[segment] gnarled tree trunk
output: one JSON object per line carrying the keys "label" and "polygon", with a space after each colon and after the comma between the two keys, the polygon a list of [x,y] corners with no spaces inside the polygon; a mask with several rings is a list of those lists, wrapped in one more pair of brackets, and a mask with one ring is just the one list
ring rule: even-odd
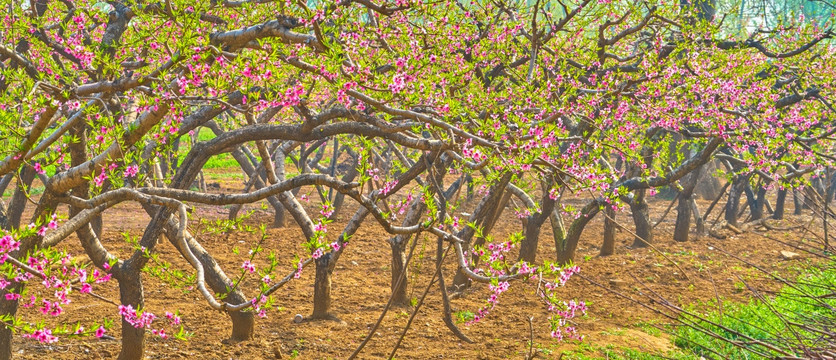
{"label": "gnarled tree trunk", "polygon": [[555,200],[549,196],[549,189],[551,182],[544,184],[544,194],[541,203],[541,212],[530,215],[525,226],[525,236],[521,244],[519,259],[533,264],[536,260],[536,254],[539,241],[540,230],[543,224],[549,217],[555,206]]}
{"label": "gnarled tree trunk", "polygon": [[629,203],[632,213],[632,217],[635,225],[637,237],[634,240],[632,247],[637,248],[645,247],[653,242],[652,226],[650,223],[648,206],[645,200],[645,189],[637,190],[637,194],[633,200]]}
{"label": "gnarled tree trunk", "polygon": [[594,200],[587,204],[581,211],[581,215],[573,221],[568,230],[564,241],[556,247],[557,255],[556,259],[559,264],[564,265],[573,262],[578,245],[580,237],[585,227],[592,218],[596,215],[599,210],[599,204],[597,200]]}
{"label": "gnarled tree trunk", "polygon": [[[140,270],[132,267],[129,263],[125,263],[116,271],[114,271],[114,278],[118,280],[120,295],[120,303],[123,305],[130,305],[136,310],[144,307],[144,296]],[[123,317],[121,328],[121,342],[122,346],[117,360],[137,360],[144,359],[144,349],[146,341],[144,328],[136,328]]]}
{"label": "gnarled tree trunk", "polygon": [[729,225],[738,226],[738,218],[740,199],[748,182],[749,176],[742,174],[735,175],[735,177],[729,191],[728,200],[726,204],[724,218]]}
{"label": "gnarled tree trunk", "polygon": [[701,173],[702,167],[700,167],[686,177],[683,182],[685,184],[679,194],[677,208],[677,215],[673,237],[675,241],[684,242],[688,241],[690,230],[690,222],[692,215],[692,203],[694,195],[694,190]]}
{"label": "gnarled tree trunk", "polygon": [[604,215],[605,215],[604,222],[604,226],[603,243],[601,247],[600,256],[606,256],[613,255],[615,251],[615,238],[616,226],[615,222],[616,212],[610,204],[605,204]]}
{"label": "gnarled tree trunk", "polygon": [[[392,289],[393,304],[402,305],[408,304],[409,300],[407,293],[407,281],[398,281],[403,275],[406,280],[406,248],[411,236],[406,234],[402,234],[389,239],[389,242],[392,254],[391,291]],[[420,197],[413,200],[402,224],[404,226],[412,226],[418,223],[422,214],[426,212],[427,206]],[[416,237],[415,241],[419,241]]]}
{"label": "gnarled tree trunk", "polygon": [[316,280],[314,284],[314,305],[312,314],[309,318],[318,320],[322,319],[333,320],[338,320],[338,318],[330,312],[331,304],[331,272],[329,268],[332,255],[329,251],[315,260],[316,272],[315,276]]}

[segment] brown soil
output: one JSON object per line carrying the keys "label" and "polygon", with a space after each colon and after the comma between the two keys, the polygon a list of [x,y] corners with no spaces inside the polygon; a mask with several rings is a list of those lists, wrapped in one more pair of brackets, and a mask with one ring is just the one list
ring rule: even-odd
{"label": "brown soil", "polygon": [[[389,236],[371,219],[361,227],[335,268],[332,311],[345,323],[329,321],[293,323],[295,314],[309,315],[312,309],[314,268],[307,267],[299,280],[292,281],[273,295],[281,311],[271,310],[266,319],[257,320],[254,340],[232,344],[223,341],[230,333],[230,323],[226,316],[210,309],[198,293],[162,283],[154,277],[144,275],[148,311],[156,313],[179,310],[187,331],[194,333],[187,341],[163,340],[148,334],[147,357],[156,358],[245,359],[291,357],[310,359],[346,358],[359,344],[376,321],[388,299],[390,283],[390,250],[386,240]],[[751,285],[775,288],[755,270],[724,254],[721,249],[771,270],[786,274],[810,259],[782,261],[779,250],[796,250],[750,232],[720,240],[706,236],[682,244],[672,241],[673,213],[656,230],[655,246],[664,256],[653,249],[627,249],[633,238],[627,231],[618,231],[617,255],[597,258],[603,228],[600,215],[585,230],[576,259],[584,277],[628,297],[648,302],[644,294],[658,293],[676,304],[692,304],[719,298],[729,301],[745,301],[750,294],[741,287],[741,278]],[[470,359],[523,358],[529,347],[529,317],[533,317],[535,347],[547,349],[542,358],[559,358],[561,353],[579,345],[553,341],[548,335],[548,313],[538,301],[530,284],[514,283],[488,318],[473,326],[459,325],[477,343],[467,344],[453,336],[441,320],[442,306],[437,285],[432,288],[396,355],[403,359],[457,358]],[[665,333],[648,334],[640,324],[664,324],[667,318],[576,276],[562,291],[565,297],[587,301],[589,314],[575,321],[586,342],[663,353],[674,348]],[[89,323],[107,318],[115,321],[108,333],[117,340],[63,338],[55,344],[43,345],[16,335],[14,351],[19,359],[57,358],[64,359],[113,358],[119,351],[119,324],[116,306],[77,292],[58,320],[64,323]],[[106,212],[104,245],[122,257],[131,249],[120,233],[140,237],[149,218],[134,204],[123,204]],[[198,234],[199,239],[231,276],[238,273],[248,251],[258,239],[258,234],[238,232],[225,236]],[[359,358],[386,358],[403,330],[413,308],[392,308]],[[294,254],[305,254],[299,243],[303,235],[295,226],[269,230],[265,248],[276,253],[283,267],[276,276],[283,276],[290,270]],[[429,281],[435,253],[435,240],[423,238],[418,246],[409,281],[411,295],[418,299]],[[477,284],[452,302],[455,311],[475,311],[485,303],[488,286]],[[172,262],[176,268],[194,272],[167,241],[157,247],[161,259]],[[521,228],[509,208],[493,232],[497,239]],[[540,240],[539,260],[554,257],[554,246],[547,221]],[[199,206],[192,217],[211,219],[226,217],[226,210]],[[329,228],[329,236],[336,236],[357,205],[350,204]],[[247,223],[251,225],[272,223],[272,213],[253,205],[254,214]],[[112,300],[119,299],[114,281],[94,288],[95,293]],[[655,223],[670,201],[655,199],[651,217]],[[18,313],[28,321],[47,320],[35,309],[23,309]],[[451,256],[445,262],[445,279],[449,285],[456,268]],[[82,253],[73,237],[60,245],[76,256]],[[258,279],[254,276],[245,280],[245,293],[253,297]],[[229,192],[231,187],[240,188],[240,182],[228,180],[221,183],[219,192]],[[628,210],[618,215],[618,221],[632,229]],[[799,241],[800,234],[792,234],[790,238]],[[265,265],[261,256],[256,265]]]}

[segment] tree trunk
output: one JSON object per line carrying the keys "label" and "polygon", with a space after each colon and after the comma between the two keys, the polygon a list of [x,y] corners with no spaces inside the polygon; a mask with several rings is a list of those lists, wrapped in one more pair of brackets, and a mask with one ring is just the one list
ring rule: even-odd
{"label": "tree trunk", "polygon": [[[632,247],[635,248],[640,248],[645,247],[653,241],[652,235],[652,226],[649,219],[649,211],[647,203],[644,200],[644,195],[640,196],[637,196],[635,200],[629,204],[631,208],[633,220],[636,228],[636,233],[637,237],[634,240]],[[642,193],[646,190],[640,190]]]}
{"label": "tree trunk", "polygon": [[565,243],[566,239],[566,229],[562,217],[559,212],[559,206],[555,206],[555,207],[550,215],[550,221],[552,229],[552,232],[555,244],[555,248],[558,249]]}
{"label": "tree trunk", "polygon": [[581,216],[574,220],[570,226],[565,239],[556,249],[557,251],[557,262],[562,265],[566,265],[574,260],[580,237],[585,227],[592,218],[596,215],[599,210],[598,201],[592,201],[581,210]]}
{"label": "tree trunk", "polygon": [[[0,196],[0,229],[9,230],[8,213],[8,209]],[[13,178],[14,173],[7,173],[0,181],[0,194],[2,194],[7,188]]]}
{"label": "tree trunk", "polygon": [[[502,196],[496,206],[491,209],[482,225],[482,229],[481,236],[477,237],[474,243],[474,246],[484,246],[486,239],[485,237],[489,235],[501,215],[509,202],[511,198],[512,194],[510,191],[504,191]],[[480,259],[478,255],[474,254],[471,257],[472,264],[476,266]],[[456,282],[454,278],[454,285]],[[462,273],[463,276],[467,276]]]}
{"label": "tree trunk", "polygon": [[[187,245],[204,268],[205,282],[214,293],[221,294],[227,294],[226,301],[235,304],[250,301],[239,288],[229,293],[229,285],[232,281],[225,273],[217,262],[187,230],[184,235]],[[255,321],[253,312],[246,311],[227,312],[232,323],[231,335],[229,339],[234,342],[249,340],[253,338]],[[174,248],[180,250],[176,244],[179,227],[179,218],[171,215],[164,225],[164,230],[167,238]],[[157,213],[157,207],[150,204],[141,204],[147,214],[152,217]],[[188,256],[181,252],[182,257]]]}
{"label": "tree trunk", "polygon": [[473,175],[467,174],[465,178],[465,179],[467,183],[467,201],[471,201],[473,199],[474,195],[474,184],[472,176]]}
{"label": "tree trunk", "polygon": [[733,183],[730,189],[724,217],[728,224],[734,226],[738,226],[738,215],[740,208],[740,199],[743,193],[744,189],[748,183],[748,176],[740,175],[736,175]]}
{"label": "tree trunk", "polygon": [[[205,271],[205,280],[207,285],[211,288],[213,292],[221,294],[227,294],[226,301],[236,304],[245,302],[249,300],[239,288],[231,292],[228,291],[231,280],[221,268],[217,262],[187,231],[185,235],[187,244],[192,252],[202,265]],[[255,321],[253,312],[247,311],[235,311],[227,313],[232,323],[231,334],[229,340],[235,342],[248,340],[253,338]],[[165,227],[167,237],[174,246],[174,244],[179,227],[179,221],[178,223],[172,215]],[[147,213],[152,216],[156,212],[152,210]],[[174,248],[179,248],[176,244]]]}
{"label": "tree trunk", "polygon": [[[266,175],[262,166],[258,168],[253,165],[253,159],[244,152],[243,147],[239,146],[231,151],[230,153],[239,164],[252,183],[248,188],[253,187],[257,190],[266,186],[263,180],[266,180]],[[279,228],[284,227],[286,222],[284,214],[284,209],[276,195],[267,198],[268,203],[274,208],[275,212],[274,222],[273,226]],[[282,181],[284,175],[284,156],[276,161],[276,174]],[[223,132],[217,124],[211,122],[206,124],[213,132],[216,136],[220,136]],[[241,205],[235,205],[230,208],[229,218],[234,219],[241,208]],[[281,153],[281,151],[276,151],[276,153]]]}
{"label": "tree trunk", "polygon": [[678,197],[677,215],[673,237],[675,241],[684,242],[688,242],[690,231],[690,222],[692,215],[692,202],[694,199],[694,190],[701,175],[702,167],[698,167],[697,169],[687,176],[684,180],[684,185]]}
{"label": "tree trunk", "polygon": [[750,220],[759,220],[763,218],[765,205],[766,205],[766,194],[767,190],[763,186],[759,186],[755,197],[755,201],[751,209],[752,215]]}
{"label": "tree trunk", "polygon": [[[404,305],[409,303],[407,291],[406,270],[406,246],[410,238],[409,236],[404,236],[404,241],[397,241],[398,236],[389,242],[392,252],[392,266],[391,279],[392,303],[398,305]],[[398,281],[404,275],[404,281]]]}
{"label": "tree trunk", "polygon": [[[758,193],[756,194],[750,185],[747,183],[744,189],[744,193],[746,197],[746,203],[749,208],[751,220],[758,220],[762,218],[763,214],[763,205],[761,193],[761,188],[758,184]],[[765,192],[765,188],[763,191]]]}
{"label": "tree trunk", "polygon": [[694,196],[692,196],[690,203],[691,210],[696,226],[696,230],[697,234],[706,234],[705,226],[705,222],[700,212]]}
{"label": "tree trunk", "polygon": [[544,183],[543,190],[543,196],[541,200],[541,212],[534,214],[528,217],[528,221],[525,227],[525,237],[521,243],[519,259],[531,263],[536,262],[536,256],[539,240],[540,230],[543,224],[549,217],[555,206],[556,201],[550,197],[549,190],[552,182]]}
{"label": "tree trunk", "polygon": [[[490,230],[495,224],[494,218],[502,212],[507,201],[506,195],[510,195],[506,192],[506,188],[510,181],[511,177],[511,173],[505,173],[496,185],[492,186],[487,197],[483,197],[468,220],[468,222],[476,223],[483,228],[483,235],[487,235]],[[459,291],[464,289],[470,285],[470,280],[461,268],[459,267],[451,285],[454,291]],[[466,226],[456,234],[466,242],[464,248],[469,250],[471,246],[470,241],[475,232],[472,228]]]}
{"label": "tree trunk", "polygon": [[[392,252],[392,262],[391,287],[393,299],[393,303],[399,305],[404,305],[408,303],[406,274],[405,273],[408,269],[405,268],[406,256],[406,247],[412,235],[402,234],[391,238],[389,241]],[[403,226],[415,226],[420,220],[421,216],[425,213],[427,208],[425,202],[420,198],[416,198],[412,202],[402,223]],[[403,273],[405,280],[400,282],[400,286],[398,286],[398,282]],[[416,237],[415,241],[419,241]]]}
{"label": "tree trunk", "polygon": [[673,237],[675,241],[682,242],[688,242],[690,230],[691,210],[690,197],[687,199],[683,199],[684,196],[680,196],[677,207],[677,217]]}
{"label": "tree trunk", "polygon": [[17,185],[9,203],[8,224],[11,229],[18,229],[28,200],[27,195],[31,189],[31,185],[35,177],[35,170],[27,166],[23,166],[21,170]]}
{"label": "tree trunk", "polygon": [[778,190],[776,202],[774,212],[772,218],[778,220],[783,219],[784,215],[785,206],[787,193],[787,188],[782,188]]}
{"label": "tree trunk", "polygon": [[[12,359],[13,334],[11,329],[5,326],[0,326],[0,360],[8,360]],[[15,317],[18,309],[18,300],[6,300],[4,296],[0,298],[0,315]],[[18,284],[14,284],[10,286],[17,292],[23,288]],[[5,290],[3,294],[7,293]]]}
{"label": "tree trunk", "polygon": [[604,215],[605,215],[604,222],[604,227],[603,242],[599,256],[606,256],[613,255],[615,251],[615,237],[616,223],[615,225],[616,212],[610,204],[605,204]]}
{"label": "tree trunk", "polygon": [[793,193],[794,211],[794,215],[800,215],[802,214],[803,202],[801,195],[797,188],[793,188],[792,193]]}
{"label": "tree trunk", "polygon": [[823,178],[824,174],[821,174],[811,179],[811,184],[814,190],[822,197],[826,197],[827,192],[825,188],[825,183]]}
{"label": "tree trunk", "polygon": [[[124,305],[131,305],[135,310],[143,308],[144,304],[143,289],[140,271],[125,263],[114,275],[118,281],[120,293],[120,303]],[[144,359],[144,349],[146,340],[144,328],[136,328],[123,318],[121,328],[122,346],[117,360],[137,360]]]}
{"label": "tree trunk", "polygon": [[337,319],[334,315],[330,313],[331,299],[331,272],[329,269],[329,263],[332,255],[329,251],[315,260],[316,271],[315,275],[314,292],[314,307],[310,319]]}
{"label": "tree trunk", "polygon": [[[275,174],[278,181],[284,181],[286,176],[285,161],[286,157],[282,149],[280,148],[275,149],[272,156],[274,161]],[[283,205],[276,199],[275,203],[271,203],[274,209],[274,220],[273,227],[278,228],[285,228],[287,221]]]}

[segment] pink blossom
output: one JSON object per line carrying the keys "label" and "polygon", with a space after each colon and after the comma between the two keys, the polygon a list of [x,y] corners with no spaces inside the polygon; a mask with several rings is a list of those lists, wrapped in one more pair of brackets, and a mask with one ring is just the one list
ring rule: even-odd
{"label": "pink blossom", "polygon": [[42,175],[46,174],[46,172],[42,167],[40,163],[36,162],[34,165],[34,169],[36,172],[37,173]]}
{"label": "pink blossom", "polygon": [[253,273],[256,269],[255,265],[253,264],[248,260],[246,260],[242,265],[241,267],[246,270],[250,273]]}
{"label": "pink blossom", "polygon": [[139,170],[137,165],[131,165],[127,167],[123,173],[123,177],[127,178],[131,178],[135,177],[138,173]]}

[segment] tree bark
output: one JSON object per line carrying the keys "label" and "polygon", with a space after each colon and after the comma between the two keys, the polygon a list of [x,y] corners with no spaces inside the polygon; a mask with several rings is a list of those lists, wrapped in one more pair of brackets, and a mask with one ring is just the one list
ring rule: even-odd
{"label": "tree bark", "polygon": [[[491,187],[489,195],[482,198],[468,220],[470,222],[476,223],[484,228],[487,226],[489,230],[494,224],[486,224],[490,219],[487,215],[501,211],[498,206],[505,190],[509,183],[512,175],[511,173],[505,173],[496,185]],[[453,289],[457,291],[465,288],[470,285],[470,280],[461,268],[458,268],[451,285]],[[465,226],[457,235],[466,242],[465,249],[470,249],[471,245],[470,241],[475,233],[474,229]]]}
{"label": "tree bark", "polygon": [[690,203],[691,210],[696,226],[696,230],[697,234],[706,234],[705,226],[705,222],[697,205],[695,197],[692,196]]}
{"label": "tree bark", "polygon": [[784,218],[785,204],[786,202],[787,190],[786,188],[782,188],[778,190],[776,199],[775,210],[772,217],[774,219],[779,220]]}
{"label": "tree bark", "polygon": [[409,298],[408,300],[406,281],[399,281],[400,277],[409,269],[406,269],[406,246],[411,236],[404,236],[404,241],[399,241],[393,240],[389,242],[392,252],[391,290],[393,299],[392,300],[393,304],[398,305],[404,305],[409,303]]}
{"label": "tree bark", "polygon": [[[400,277],[409,269],[405,269],[407,243],[408,243],[412,235],[402,234],[389,239],[389,241],[392,252],[392,262],[391,285],[393,300],[393,304],[402,305],[408,304],[409,300],[407,294],[407,284],[406,277],[398,285]],[[402,224],[404,226],[412,226],[418,223],[422,214],[426,212],[427,207],[421,198],[415,198],[411,204]],[[415,241],[419,241],[416,237]]]}
{"label": "tree bark", "polygon": [[[330,218],[331,220],[335,220],[340,212],[343,210],[343,206],[345,197],[345,194],[341,193],[337,193],[334,197],[334,200],[332,206],[333,212]],[[351,182],[355,179],[358,174],[357,166],[349,166],[348,171],[342,176],[341,180],[345,182]],[[356,160],[352,157],[351,163],[356,165]]]}
{"label": "tree bark", "polygon": [[[12,347],[13,343],[12,340],[13,336],[12,329],[5,326],[0,326],[0,360],[8,360],[12,359]],[[0,299],[0,314],[12,316],[15,316],[18,309],[18,301],[14,300],[13,301],[7,300],[4,297]],[[20,286],[13,287],[17,290]]]}
{"label": "tree bark", "polygon": [[310,319],[326,319],[333,320],[338,319],[330,312],[331,302],[331,272],[329,268],[331,257],[331,252],[324,254],[315,260],[316,271],[315,276],[316,278],[314,286],[314,307]]}
{"label": "tree bark", "polygon": [[559,209],[560,208],[557,204],[550,215],[550,221],[552,228],[552,233],[555,244],[555,248],[558,249],[564,244],[567,235],[565,226]]}
{"label": "tree bark", "polygon": [[11,229],[17,229],[21,226],[21,221],[27,202],[27,195],[31,189],[31,185],[35,177],[35,170],[28,166],[25,166],[21,168],[19,179],[9,203],[8,224]]}
{"label": "tree bark", "polygon": [[653,242],[652,226],[649,219],[649,211],[648,206],[644,198],[644,194],[645,190],[638,190],[639,193],[633,201],[629,203],[632,213],[633,220],[636,228],[636,237],[632,245],[633,248],[642,248]]}
{"label": "tree bark", "polygon": [[692,215],[692,202],[694,199],[694,190],[701,175],[702,166],[695,170],[684,179],[684,185],[678,196],[677,215],[673,237],[675,241],[682,242],[688,242],[690,230],[690,222]]}
{"label": "tree bark", "polygon": [[792,192],[793,196],[794,208],[794,215],[800,215],[802,214],[803,206],[803,201],[801,197],[802,196],[798,190],[797,188],[793,188]]}
{"label": "tree bark", "polygon": [[[118,280],[120,293],[120,303],[124,305],[131,305],[135,310],[143,308],[144,304],[143,288],[139,269],[135,269],[126,262],[118,271],[114,272],[114,277]],[[122,344],[117,360],[139,360],[144,359],[144,349],[146,341],[144,328],[136,328],[123,317],[121,326]]]}
{"label": "tree bark", "polygon": [[610,204],[605,204],[605,210],[603,242],[599,256],[607,256],[615,254],[615,234],[616,226],[615,222],[616,212]]}
{"label": "tree bark", "polygon": [[735,176],[735,178],[729,192],[728,200],[726,204],[726,209],[724,217],[728,224],[734,226],[738,226],[738,218],[740,199],[743,194],[744,189],[748,183],[748,176],[741,174]]}
{"label": "tree bark", "polygon": [[673,237],[675,241],[682,242],[687,242],[689,238],[690,229],[691,211],[690,196],[689,199],[683,199],[681,195],[677,207],[677,217]]}
{"label": "tree bark", "polygon": [[764,210],[766,203],[766,188],[762,186],[758,186],[757,192],[755,195],[754,204],[750,207],[752,215],[750,220],[760,220],[764,215]]}
{"label": "tree bark", "polygon": [[581,215],[576,219],[571,224],[564,241],[556,247],[557,253],[557,262],[562,265],[566,265],[574,260],[580,237],[585,227],[592,218],[596,215],[599,210],[599,205],[597,200],[589,203],[581,210]]}
{"label": "tree bark", "polygon": [[555,206],[556,201],[550,197],[549,192],[552,182],[543,183],[543,196],[541,200],[541,208],[539,213],[536,213],[528,217],[528,221],[525,227],[525,237],[522,241],[520,251],[519,259],[533,264],[536,260],[537,249],[539,241],[540,230],[543,224],[549,217]]}

